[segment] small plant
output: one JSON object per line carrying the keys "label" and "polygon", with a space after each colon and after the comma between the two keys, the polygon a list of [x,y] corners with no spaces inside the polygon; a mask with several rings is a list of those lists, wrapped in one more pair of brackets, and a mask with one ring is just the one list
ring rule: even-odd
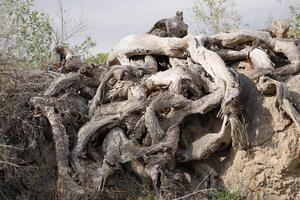
{"label": "small plant", "polygon": [[106,53],[98,53],[97,55],[89,57],[86,59],[85,60],[86,63],[90,64],[94,63],[92,64],[103,64],[107,58],[108,54]]}
{"label": "small plant", "polygon": [[213,193],[212,198],[212,200],[241,200],[242,198],[238,195],[235,193],[231,193],[230,191],[226,190],[220,190],[222,191],[217,191]]}
{"label": "small plant", "polygon": [[139,200],[152,200],[154,199],[152,194],[150,188],[149,184],[145,183],[142,186],[143,190],[142,188],[142,191],[138,194],[136,199]]}
{"label": "small plant", "polygon": [[300,38],[300,6],[299,4],[294,6],[292,5],[289,6],[289,20],[291,25],[288,35],[295,38]]}
{"label": "small plant", "polygon": [[194,0],[194,4],[192,9],[195,20],[199,27],[199,32],[205,34],[216,33],[224,31],[228,31],[232,29],[235,29],[243,25],[241,15],[237,12],[235,8],[236,4],[233,0]]}

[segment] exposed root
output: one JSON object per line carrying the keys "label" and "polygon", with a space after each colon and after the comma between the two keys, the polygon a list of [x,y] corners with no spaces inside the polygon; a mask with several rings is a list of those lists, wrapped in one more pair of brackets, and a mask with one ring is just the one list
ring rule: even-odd
{"label": "exposed root", "polygon": [[[275,29],[270,32],[264,31],[239,31],[219,34],[212,36],[194,36],[185,34],[187,27],[183,21],[182,13],[178,12],[174,18],[161,20],[146,34],[132,35],[124,38],[114,47],[106,62],[105,67],[93,68],[79,62],[71,64],[70,59],[75,57],[65,48],[57,47],[53,55],[54,61],[59,63],[62,70],[53,70],[67,74],[55,73],[56,79],[44,93],[44,96],[30,99],[37,117],[46,117],[50,124],[55,146],[56,162],[58,173],[57,190],[61,192],[69,191],[77,198],[97,191],[104,192],[109,180],[118,171],[128,168],[142,180],[149,179],[157,197],[161,197],[171,188],[191,181],[192,177],[179,166],[183,163],[208,159],[219,150],[231,145],[235,148],[246,149],[249,145],[247,129],[247,123],[243,117],[243,110],[240,98],[242,90],[237,69],[229,66],[236,66],[236,62],[248,62],[251,79],[260,79],[257,84],[263,93],[277,96],[277,107],[290,117],[300,133],[300,115],[289,99],[287,88],[283,83],[264,75],[275,78],[298,73],[300,68],[300,53],[293,40],[278,38],[285,37],[285,29]],[[190,119],[198,121],[197,134],[191,133],[184,129]],[[90,182],[89,187],[83,190],[80,185],[85,181]],[[286,62],[279,64],[274,57]],[[200,191],[198,187],[191,195]]]}

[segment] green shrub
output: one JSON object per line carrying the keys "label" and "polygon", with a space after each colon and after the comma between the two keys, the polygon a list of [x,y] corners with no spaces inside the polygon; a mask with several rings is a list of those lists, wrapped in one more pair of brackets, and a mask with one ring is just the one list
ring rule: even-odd
{"label": "green shrub", "polygon": [[103,64],[107,58],[108,56],[108,54],[106,53],[98,53],[97,55],[89,57],[90,58],[85,59],[85,62],[89,64]]}
{"label": "green shrub", "polygon": [[289,17],[291,26],[289,32],[289,36],[291,36],[295,38],[300,38],[300,5],[296,6],[291,6],[293,5],[289,6],[290,14],[290,16]]}
{"label": "green shrub", "polygon": [[[90,50],[96,45],[89,36],[81,43],[70,45],[69,46],[67,41],[78,32],[83,31],[84,27],[82,24],[73,26],[73,29],[63,31],[63,33],[60,32],[54,27],[57,26],[51,23],[48,15],[42,12],[35,10],[33,7],[34,0],[1,0],[0,7],[0,56],[8,58],[10,60],[14,60],[18,61],[17,65],[21,68],[40,68],[50,57],[52,49],[58,43],[66,44],[77,54],[84,57],[91,56]],[[61,26],[71,23],[69,21],[63,21]],[[65,19],[62,11],[61,18]],[[63,10],[62,5],[61,6],[61,10]]]}
{"label": "green shrub", "polygon": [[143,189],[142,190],[138,195],[137,193],[136,199],[139,200],[154,200],[153,194],[151,192],[150,185],[146,183],[145,182],[142,186]]}
{"label": "green shrub", "polygon": [[50,56],[49,48],[52,43],[52,36],[53,30],[50,24],[48,17],[43,13],[36,11],[32,8],[33,4],[33,0],[2,0],[0,6],[0,25],[2,33],[0,37],[2,44],[0,49],[0,53],[5,54],[11,57],[15,57],[19,59],[21,63],[28,65],[34,68],[38,66]]}

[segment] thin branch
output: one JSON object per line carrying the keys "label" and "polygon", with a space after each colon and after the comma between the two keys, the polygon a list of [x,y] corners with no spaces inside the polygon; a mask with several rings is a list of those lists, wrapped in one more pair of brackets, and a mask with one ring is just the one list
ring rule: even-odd
{"label": "thin branch", "polygon": [[181,197],[174,199],[175,200],[179,200],[184,199],[199,193],[203,193],[205,191],[212,190],[216,190],[214,189],[208,189],[198,190],[199,188],[206,179],[210,176],[213,171],[214,170],[210,170],[210,171],[197,186],[195,190],[191,193]]}
{"label": "thin branch", "polygon": [[0,164],[3,163],[1,164],[5,164],[16,167],[24,167],[10,162],[0,160]]}
{"label": "thin branch", "polygon": [[25,149],[18,147],[10,145],[0,144],[0,147],[7,148],[9,148],[19,150],[24,151]]}

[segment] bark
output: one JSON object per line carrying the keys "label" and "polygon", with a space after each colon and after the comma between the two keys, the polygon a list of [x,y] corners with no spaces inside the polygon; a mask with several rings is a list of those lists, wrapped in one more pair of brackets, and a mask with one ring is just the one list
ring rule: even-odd
{"label": "bark", "polygon": [[72,199],[81,199],[84,194],[84,190],[71,178],[70,174],[71,170],[68,162],[69,150],[69,140],[64,125],[62,124],[62,120],[59,113],[54,106],[46,105],[50,102],[48,100],[40,98],[34,98],[30,101],[34,106],[40,108],[41,114],[47,118],[51,126],[53,139],[55,145],[56,161],[58,174],[57,183],[57,190],[58,194],[57,195],[59,199],[66,198],[68,193]]}
{"label": "bark", "polygon": [[184,37],[183,39],[179,38],[162,38],[157,36],[146,34],[140,34],[136,35],[131,35],[124,38],[116,45],[110,53],[106,62],[106,66],[111,66],[117,63],[117,59],[119,55],[124,55],[130,57],[136,55],[163,55],[172,57],[185,58],[187,55],[185,51],[188,45],[186,41],[188,36]]}
{"label": "bark", "polygon": [[290,63],[284,66],[277,69],[274,74],[278,76],[289,75],[295,74],[295,73],[299,72],[300,64],[299,62],[300,58],[300,54],[299,49],[293,40],[287,39],[279,39],[271,37],[270,33],[263,31],[236,31],[238,32],[225,33],[221,33],[211,37],[212,43],[220,44],[225,47],[229,48],[233,48],[240,45],[245,45],[257,41],[260,43],[264,44],[275,52],[279,52],[284,54],[288,59]]}

